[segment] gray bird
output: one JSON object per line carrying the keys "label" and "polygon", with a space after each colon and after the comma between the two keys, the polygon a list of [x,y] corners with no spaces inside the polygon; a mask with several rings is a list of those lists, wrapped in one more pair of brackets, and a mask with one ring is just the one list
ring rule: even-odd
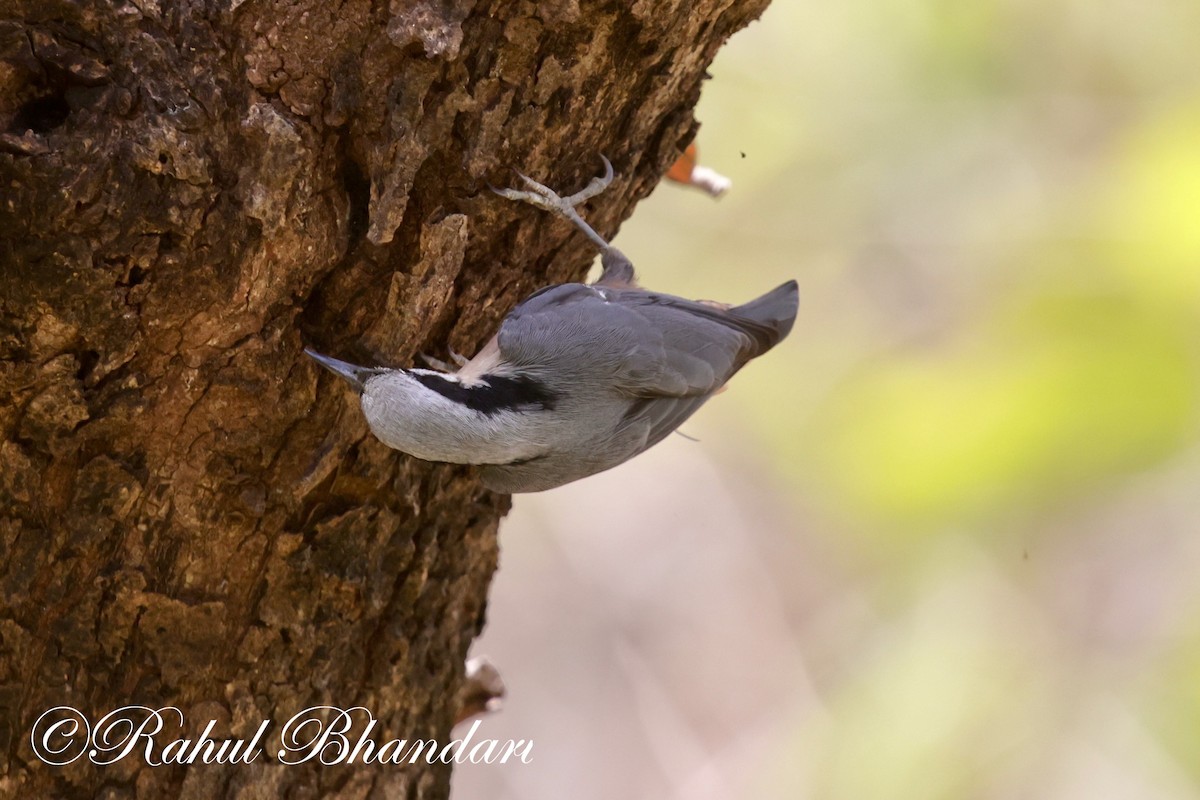
{"label": "gray bird", "polygon": [[688,418],[750,360],[768,351],[790,332],[798,309],[798,284],[792,280],[754,300],[735,307],[647,291],[635,285],[633,264],[581,219],[574,207],[604,190],[614,177],[610,162],[604,158],[605,175],[567,198],[517,172],[530,191],[497,188],[496,193],[561,214],[583,230],[601,249],[603,273],[594,284],[569,283],[542,288],[514,308],[503,321],[498,333],[469,361],[459,358],[459,370],[401,369],[356,366],[306,349],[311,358],[352,384],[361,394],[361,406],[372,433],[388,446],[425,460],[480,465],[484,486],[501,493],[535,492],[553,488],[619,465],[662,440]]}

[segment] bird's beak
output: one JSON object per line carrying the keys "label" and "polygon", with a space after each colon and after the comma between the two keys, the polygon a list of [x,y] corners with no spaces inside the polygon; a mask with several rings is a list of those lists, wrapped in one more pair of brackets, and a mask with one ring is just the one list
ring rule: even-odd
{"label": "bird's beak", "polygon": [[380,373],[379,368],[370,368],[357,366],[319,353],[306,347],[304,352],[322,366],[350,383],[358,393],[362,394],[366,382],[369,378]]}

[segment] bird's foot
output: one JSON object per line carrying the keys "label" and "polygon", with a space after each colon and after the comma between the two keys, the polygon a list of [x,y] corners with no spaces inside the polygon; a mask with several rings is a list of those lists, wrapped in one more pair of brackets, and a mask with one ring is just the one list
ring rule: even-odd
{"label": "bird's foot", "polygon": [[[419,355],[423,361],[432,368],[448,373],[452,373],[457,372],[457,369],[446,362],[424,353]],[[449,350],[451,360],[460,368],[464,367],[469,361],[469,359],[453,350]]]}
{"label": "bird's foot", "polygon": [[516,173],[528,188],[528,190],[491,188],[494,192],[508,199],[529,203],[538,207],[558,214],[570,220],[604,251],[609,250],[609,244],[576,213],[575,207],[604,191],[613,180],[614,174],[611,162],[601,155],[606,170],[603,177],[594,177],[584,189],[566,197],[562,197],[548,187],[519,172]]}
{"label": "bird's foot", "polygon": [[593,177],[587,186],[579,192],[563,198],[553,190],[518,171],[516,173],[531,191],[524,191],[512,189],[493,189],[497,193],[510,199],[527,202],[542,208],[565,215],[567,211],[604,191],[611,183],[614,177],[614,171],[611,163],[605,156],[600,155],[606,169],[603,177]]}

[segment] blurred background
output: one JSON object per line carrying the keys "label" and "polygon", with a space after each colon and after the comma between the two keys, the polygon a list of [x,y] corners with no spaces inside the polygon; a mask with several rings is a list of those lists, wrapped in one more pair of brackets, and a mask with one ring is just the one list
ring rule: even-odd
{"label": "blurred background", "polygon": [[501,529],[501,567],[493,585],[488,628],[474,651],[492,658],[510,689],[502,711],[486,718],[477,736],[534,739],[533,763],[457,768],[456,799],[981,798],[1200,799],[1200,19],[1197,1],[850,0],[840,3],[776,1],[760,22],[734,37],[718,57],[699,108],[701,160],[735,182],[722,200],[664,182],[615,238],[652,289],[740,303],[794,276],[801,285],[801,313],[790,339],[740,374],[682,430],[629,465],[546,494],[518,496]]}

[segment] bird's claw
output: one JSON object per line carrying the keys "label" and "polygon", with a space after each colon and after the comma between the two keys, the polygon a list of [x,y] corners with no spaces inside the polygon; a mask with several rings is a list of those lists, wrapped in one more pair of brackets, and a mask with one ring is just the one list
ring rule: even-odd
{"label": "bird's claw", "polygon": [[612,182],[614,175],[612,164],[607,157],[600,155],[605,167],[604,176],[595,177],[581,190],[564,198],[553,190],[541,183],[518,171],[516,173],[529,190],[490,187],[493,192],[508,199],[528,203],[560,215],[571,221],[576,225],[605,251],[609,248],[608,242],[598,235],[575,211],[575,207],[604,191]]}
{"label": "bird's claw", "polygon": [[[458,372],[456,368],[452,366],[447,362],[421,352],[420,357],[426,364],[435,369],[448,373],[453,373]],[[464,367],[469,361],[469,359],[453,350],[448,351],[452,361],[460,368]]]}
{"label": "bird's claw", "polygon": [[420,358],[430,367],[437,370],[448,373],[456,371],[446,362],[424,353],[420,353]]}
{"label": "bird's claw", "polygon": [[566,197],[559,196],[555,191],[520,172],[516,173],[535,195],[540,196],[541,202],[534,200],[529,201],[546,208],[552,208],[560,210],[567,208],[573,208],[601,193],[610,185],[614,177],[614,171],[611,163],[607,157],[600,155],[605,167],[605,175],[593,177],[582,190]]}
{"label": "bird's claw", "polygon": [[567,209],[572,209],[603,192],[611,183],[614,177],[614,171],[611,163],[607,157],[600,155],[605,167],[605,175],[593,177],[583,189],[571,195],[563,197],[547,186],[520,172],[513,170],[530,191],[525,191],[514,189],[491,187],[494,192],[509,199],[527,202],[547,210],[556,211],[565,215]]}
{"label": "bird's claw", "polygon": [[603,192],[610,185],[614,178],[614,169],[608,158],[601,154],[600,156],[605,168],[605,175],[593,177],[584,189],[565,199],[572,205],[577,205]]}

